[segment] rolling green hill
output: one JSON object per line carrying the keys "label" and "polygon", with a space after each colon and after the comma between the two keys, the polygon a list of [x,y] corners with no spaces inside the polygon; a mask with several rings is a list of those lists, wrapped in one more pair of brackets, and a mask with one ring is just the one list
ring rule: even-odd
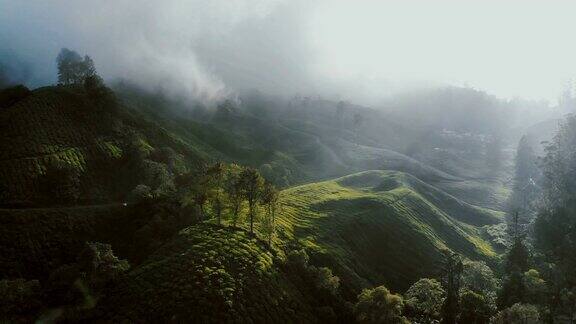
{"label": "rolling green hill", "polygon": [[[415,135],[397,125],[389,125],[399,134],[382,137],[382,143],[376,141],[376,133],[380,128],[387,135],[385,124],[369,123],[357,137],[348,127],[339,127],[330,115],[331,105],[324,101],[317,113],[313,108],[304,112],[290,111],[284,115],[263,114],[258,116],[240,111],[226,116],[206,120],[192,119],[174,112],[174,103],[147,97],[142,98],[120,93],[121,100],[111,103],[101,103],[80,89],[64,87],[47,87],[32,91],[31,95],[10,106],[0,110],[1,142],[5,148],[0,153],[0,203],[45,205],[54,203],[54,193],[50,187],[51,178],[60,178],[59,187],[67,187],[76,193],[71,202],[61,204],[105,203],[122,201],[137,184],[145,184],[157,191],[170,186],[173,176],[194,167],[201,161],[216,160],[240,163],[258,168],[265,177],[282,187],[329,179],[365,170],[394,170],[406,172],[467,202],[492,208],[500,208],[507,195],[506,189],[499,184],[480,178],[463,178],[438,169],[393,150],[394,147],[402,147],[400,139],[414,140]],[[377,112],[368,111],[375,120],[381,120]]]}
{"label": "rolling green hill", "polygon": [[360,287],[383,284],[401,292],[420,277],[436,276],[442,249],[449,249],[475,260],[495,261],[498,254],[494,247],[483,236],[483,226],[502,222],[502,213],[470,205],[405,173],[381,171],[367,171],[334,180],[293,187],[282,192],[283,203],[278,241],[280,245],[296,241],[312,250],[316,260],[333,268],[351,294],[358,291]]}
{"label": "rolling green hill", "polygon": [[163,322],[167,319],[176,322],[185,322],[190,321],[206,323],[243,322],[263,323],[280,322],[307,323],[318,321],[318,315],[312,307],[314,303],[313,296],[302,294],[299,288],[282,267],[279,259],[266,247],[264,243],[241,230],[207,225],[196,225],[183,230],[170,242],[157,251],[144,263],[133,271],[117,286],[110,289],[95,311],[85,321],[92,322]]}
{"label": "rolling green hill", "polygon": [[[136,184],[143,183],[155,188],[165,184],[164,178],[192,167],[209,156],[192,143],[184,141],[142,114],[120,105],[113,99],[93,98],[80,89],[65,87],[48,87],[35,90],[31,95],[8,107],[0,110],[1,141],[3,148],[0,152],[0,182],[2,194],[0,202],[6,204],[32,204],[37,205],[54,204],[56,200],[64,200],[55,204],[100,203],[122,200]],[[63,199],[56,194],[66,195],[56,189],[63,189],[76,196]]]}
{"label": "rolling green hill", "polygon": [[[426,143],[427,138],[417,139],[421,160],[411,157],[389,148],[384,138],[380,143],[361,134],[356,140],[352,135],[329,124],[315,123],[303,120],[292,119],[282,121],[283,126],[315,138],[324,148],[332,153],[332,160],[342,167],[339,176],[366,170],[392,170],[406,172],[469,203],[493,209],[502,210],[509,195],[512,159],[511,154],[504,154],[502,166],[499,170],[492,170],[486,166],[482,152],[462,152],[454,148],[448,143],[443,143],[454,151],[433,149],[436,143]],[[406,145],[413,140],[413,134],[406,137]],[[315,180],[327,179],[326,177]],[[324,167],[330,165],[325,163]]]}
{"label": "rolling green hill", "polygon": [[[359,135],[328,120],[333,105],[325,101],[319,113],[294,111],[260,116],[237,110],[225,116],[213,111],[211,117],[196,120],[171,111],[162,100],[136,100],[132,97],[96,97],[77,87],[48,87],[37,89],[15,103],[0,109],[0,207],[0,265],[1,279],[21,278],[47,280],[57,269],[75,263],[87,240],[111,244],[117,256],[129,261],[133,268],[119,284],[107,288],[94,310],[77,315],[88,321],[133,321],[196,318],[200,320],[221,322],[239,318],[256,322],[322,322],[328,306],[305,278],[286,268],[285,260],[291,251],[304,247],[310,255],[312,266],[331,268],[340,279],[339,295],[352,302],[362,288],[383,284],[395,291],[403,291],[420,277],[437,277],[443,249],[450,249],[469,258],[495,264],[500,250],[488,240],[488,227],[502,223],[503,213],[478,206],[498,206],[507,193],[482,179],[465,178],[395,151],[404,144],[399,124],[384,133],[394,137],[379,144],[377,122]],[[147,185],[153,193],[173,193],[175,178],[207,161],[236,162],[258,168],[264,177],[282,187],[282,209],[278,217],[278,231],[272,248],[241,229],[215,226],[194,218],[192,209],[169,195],[154,195],[160,200],[124,205],[136,185]],[[341,305],[326,314],[343,309]]]}

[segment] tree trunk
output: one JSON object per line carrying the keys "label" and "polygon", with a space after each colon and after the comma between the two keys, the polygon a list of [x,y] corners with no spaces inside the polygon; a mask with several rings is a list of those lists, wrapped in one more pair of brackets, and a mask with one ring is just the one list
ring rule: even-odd
{"label": "tree trunk", "polygon": [[250,201],[249,204],[250,228],[250,233],[253,234],[253,223],[254,209],[253,202]]}

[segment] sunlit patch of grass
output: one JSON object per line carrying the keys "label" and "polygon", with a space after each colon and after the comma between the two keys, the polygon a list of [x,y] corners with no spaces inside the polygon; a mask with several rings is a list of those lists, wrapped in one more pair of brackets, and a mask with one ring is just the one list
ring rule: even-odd
{"label": "sunlit patch of grass", "polygon": [[122,149],[116,144],[108,141],[103,141],[102,144],[108,152],[112,158],[117,159],[121,158],[123,153]]}
{"label": "sunlit patch of grass", "polygon": [[279,261],[265,243],[243,230],[206,224],[200,224],[183,229],[175,238],[155,252],[146,262],[131,272],[125,280],[109,294],[110,298],[103,300],[100,305],[109,320],[117,320],[129,318],[134,321],[168,318],[194,319],[203,322],[255,321],[262,322],[309,322],[312,315],[309,310],[305,310],[298,292],[279,267]]}
{"label": "sunlit patch of grass", "polygon": [[[279,233],[276,243],[282,245],[295,240],[310,250],[333,259],[336,273],[346,277],[363,277],[374,283],[384,283],[403,288],[419,277],[426,275],[434,275],[441,257],[441,250],[448,248],[472,259],[492,260],[496,254],[491,244],[482,238],[475,224],[485,222],[499,222],[499,216],[492,211],[467,204],[404,173],[388,171],[367,171],[337,179],[290,188],[282,192],[282,211],[278,221]],[[358,286],[364,284],[359,280]]]}

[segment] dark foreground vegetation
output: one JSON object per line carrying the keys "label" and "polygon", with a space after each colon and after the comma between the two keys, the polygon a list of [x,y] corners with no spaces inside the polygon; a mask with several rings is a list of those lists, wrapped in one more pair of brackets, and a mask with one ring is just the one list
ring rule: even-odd
{"label": "dark foreground vegetation", "polygon": [[[251,94],[242,105],[228,100],[210,109],[199,104],[181,110],[183,103],[169,102],[123,83],[111,90],[97,74],[91,59],[65,49],[58,57],[59,85],[31,90],[19,85],[0,90],[0,279],[0,320],[10,322],[190,322],[455,323],[570,323],[576,320],[576,117],[568,115],[541,154],[530,136],[520,138],[513,164],[507,164],[500,128],[489,136],[457,136],[447,133],[419,133],[386,121],[386,131],[369,122],[382,116],[372,111],[343,102],[317,101],[318,111],[307,110],[313,99],[293,98],[282,113],[268,97]],[[454,120],[453,129],[469,127]],[[499,179],[511,175],[508,187]],[[497,124],[477,131],[492,131]],[[431,153],[425,146],[441,148]]]}

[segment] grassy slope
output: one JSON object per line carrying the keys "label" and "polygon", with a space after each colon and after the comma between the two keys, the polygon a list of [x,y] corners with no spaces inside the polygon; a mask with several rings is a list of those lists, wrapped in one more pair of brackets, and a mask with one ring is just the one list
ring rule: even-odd
{"label": "grassy slope", "polygon": [[[263,173],[280,185],[285,186],[333,178],[364,170],[375,169],[392,169],[411,173],[424,180],[435,179],[459,179],[447,173],[430,167],[394,150],[403,147],[402,142],[414,140],[415,130],[407,129],[382,118],[376,111],[364,109],[367,116],[373,116],[377,122],[369,120],[358,138],[350,128],[351,121],[346,120],[344,125],[334,121],[334,105],[329,102],[321,102],[316,106],[303,110],[286,110],[272,111],[268,114],[254,115],[244,112],[236,113],[202,122],[188,118],[183,114],[172,112],[171,105],[180,105],[155,98],[143,99],[127,91],[123,97],[125,101],[151,115],[166,127],[182,138],[189,139],[216,158],[229,161],[235,161],[260,168]],[[378,136],[369,132],[380,132]],[[350,119],[352,113],[348,113]]]}
{"label": "grassy slope", "polygon": [[279,266],[278,260],[265,246],[263,242],[251,237],[244,231],[207,225],[197,225],[181,231],[178,236],[155,253],[146,262],[130,273],[124,281],[107,293],[108,297],[102,300],[98,308],[91,319],[96,322],[107,321],[120,322],[163,322],[167,319],[177,322],[188,321],[217,323],[230,322],[252,322],[259,323],[288,322],[299,323],[316,321],[316,316],[307,301],[311,296],[303,296]]}
{"label": "grassy slope", "polygon": [[[259,117],[243,114],[230,116],[228,120],[205,122],[194,121],[170,113],[169,104],[153,101],[123,99],[124,104],[112,114],[104,114],[95,110],[93,102],[83,93],[60,87],[48,87],[35,90],[32,96],[0,111],[0,141],[5,149],[0,151],[0,201],[34,201],[38,199],[39,183],[48,165],[59,160],[80,171],[82,180],[82,200],[117,201],[136,184],[140,177],[122,171],[121,165],[127,145],[136,138],[147,148],[155,149],[169,147],[182,157],[184,164],[207,160],[233,161],[257,167],[269,179],[282,187],[327,179],[365,170],[380,169],[407,172],[468,202],[499,209],[506,197],[505,189],[479,179],[466,179],[455,176],[450,172],[441,171],[395,151],[414,139],[415,132],[390,123],[373,111],[365,112],[376,115],[369,119],[358,139],[349,128],[339,126],[333,119],[333,107],[328,103],[300,112],[295,112],[275,118]],[[371,123],[371,119],[385,124]],[[110,183],[115,183],[115,188],[110,188]],[[376,137],[375,131],[383,133]]]}
{"label": "grassy slope", "polygon": [[[505,183],[510,177],[511,170],[510,165],[511,158],[505,154],[505,167],[496,174],[486,168],[483,157],[452,157],[440,163],[428,163],[420,161],[400,153],[387,145],[385,137],[381,143],[365,134],[360,134],[359,138],[355,139],[353,134],[344,129],[340,129],[329,123],[321,123],[295,119],[281,121],[283,125],[288,128],[308,135],[317,137],[324,146],[335,154],[340,164],[344,165],[343,172],[339,176],[365,170],[395,170],[409,173],[428,183],[433,185],[469,203],[493,209],[502,210],[509,194],[509,183]],[[422,140],[411,138],[410,133],[402,133],[406,143]],[[401,141],[397,139],[397,147]]]}
{"label": "grassy slope", "polygon": [[332,266],[343,279],[347,289],[355,292],[362,286],[384,284],[401,292],[420,277],[435,276],[441,256],[441,250],[447,248],[473,259],[492,260],[498,255],[491,245],[481,237],[479,226],[499,223],[502,217],[500,213],[469,205],[404,173],[380,171],[368,171],[334,180],[295,187],[282,191],[283,209],[279,221],[280,227],[279,240],[280,244],[296,240],[308,247],[317,254],[317,259]]}
{"label": "grassy slope", "polygon": [[129,215],[127,208],[120,205],[103,205],[101,206],[40,209],[0,209],[0,279],[21,277],[29,279],[43,279],[47,277],[49,272],[61,265],[74,262],[79,253],[84,248],[85,241],[111,242],[115,247],[116,252],[122,252],[121,246],[127,242],[121,242],[126,234],[122,225]]}
{"label": "grassy slope", "polygon": [[[187,120],[157,119],[152,114],[123,107],[114,117],[120,127],[110,129],[94,115],[90,101],[81,94],[62,88],[37,89],[32,96],[0,112],[0,128],[7,150],[0,151],[0,184],[6,184],[10,195],[18,200],[33,200],[38,180],[51,160],[60,160],[80,169],[87,179],[83,186],[109,192],[107,179],[131,182],[113,169],[101,169],[101,165],[119,162],[130,135],[135,133],[150,148],[170,147],[191,164],[201,160],[220,159],[254,165],[289,184],[328,178],[371,168],[391,168],[413,173],[418,179],[400,172],[368,171],[333,180],[294,187],[283,191],[284,207],[279,220],[279,246],[289,246],[295,239],[312,249],[315,262],[330,266],[342,278],[343,292],[352,298],[361,287],[382,284],[400,292],[420,277],[435,276],[442,249],[448,248],[474,259],[493,260],[497,253],[481,236],[481,225],[497,223],[501,217],[499,213],[467,204],[439,189],[438,183],[450,184],[454,193],[466,182],[396,152],[375,146],[354,144],[351,132],[339,135],[333,127],[304,122],[276,123],[245,116],[228,122],[208,123]],[[226,320],[233,316],[265,322],[288,319],[294,322],[313,320],[314,316],[301,293],[286,278],[269,252],[242,232],[201,226],[189,229],[129,274],[128,280],[112,293],[100,315],[114,319],[147,319],[150,315],[175,314],[182,317],[201,318],[207,314],[219,314],[217,320]],[[122,247],[114,243],[124,235],[110,230],[125,216],[120,206],[89,208],[0,210],[0,221],[3,225],[0,247],[5,248],[2,269],[9,269],[11,277],[20,276],[23,269],[41,264],[72,262],[85,239],[112,243],[116,251],[122,252]],[[41,276],[46,273],[26,273],[25,277]],[[164,304],[155,303],[162,298],[171,302]],[[201,291],[209,283],[212,288]]]}
{"label": "grassy slope", "polygon": [[26,202],[39,203],[42,178],[50,166],[57,162],[62,163],[78,172],[81,184],[80,200],[99,202],[117,201],[137,183],[139,177],[124,170],[125,152],[132,143],[137,142],[144,148],[150,151],[160,148],[170,147],[179,155],[184,165],[191,166],[211,156],[195,143],[180,138],[145,116],[121,106],[104,110],[97,108],[95,102],[80,90],[60,87],[48,87],[35,90],[31,96],[11,106],[0,111],[0,142],[3,148],[0,152],[0,183],[3,193],[0,202]]}

